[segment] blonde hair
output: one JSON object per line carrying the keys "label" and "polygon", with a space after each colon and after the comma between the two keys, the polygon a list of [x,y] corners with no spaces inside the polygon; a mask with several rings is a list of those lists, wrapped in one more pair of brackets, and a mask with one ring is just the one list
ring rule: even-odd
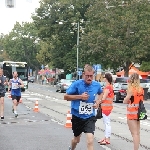
{"label": "blonde hair", "polygon": [[136,73],[134,73],[130,76],[128,86],[128,91],[130,91],[134,89],[139,93],[141,90],[140,82],[139,75]]}
{"label": "blonde hair", "polygon": [[94,70],[92,66],[87,64],[86,66],[85,64],[84,71],[84,72],[89,71],[89,72],[93,71],[94,73]]}

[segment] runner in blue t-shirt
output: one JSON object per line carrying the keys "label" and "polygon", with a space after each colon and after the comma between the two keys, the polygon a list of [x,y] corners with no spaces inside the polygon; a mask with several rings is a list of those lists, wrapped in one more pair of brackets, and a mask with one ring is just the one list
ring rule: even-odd
{"label": "runner in blue t-shirt", "polygon": [[[79,143],[81,134],[82,132],[86,133],[87,139],[87,144],[88,150],[94,150],[93,145],[95,126],[96,119],[95,116],[95,109],[93,108],[98,108],[99,106],[100,101],[102,98],[102,91],[101,87],[99,83],[95,81],[93,81],[94,71],[91,65],[86,65],[84,69],[83,78],[83,79],[75,81],[68,89],[65,94],[64,97],[65,100],[71,101],[72,126],[73,134],[74,132],[74,137],[72,140],[71,147],[69,147],[69,150],[74,150],[76,147],[77,143]],[[95,101],[96,96],[97,94],[99,95],[97,100]]]}
{"label": "runner in blue t-shirt", "polygon": [[17,77],[19,76],[18,75],[16,71],[14,72],[13,73],[13,79],[10,79],[9,86],[11,86],[11,95],[13,102],[13,109],[12,110],[15,115],[16,118],[18,115],[17,111],[17,107],[19,103],[21,96],[21,88],[25,86],[24,85],[21,79]]}

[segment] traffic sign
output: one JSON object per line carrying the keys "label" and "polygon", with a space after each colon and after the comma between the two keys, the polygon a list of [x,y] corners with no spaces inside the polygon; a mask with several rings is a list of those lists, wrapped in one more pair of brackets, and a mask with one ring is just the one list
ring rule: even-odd
{"label": "traffic sign", "polygon": [[101,69],[101,64],[97,64],[97,70],[100,69]]}
{"label": "traffic sign", "polygon": [[95,64],[93,64],[93,67],[96,72],[97,69],[97,65]]}
{"label": "traffic sign", "polygon": [[41,69],[44,69],[44,65],[42,63]]}
{"label": "traffic sign", "polygon": [[81,76],[82,75],[82,71],[78,71],[78,75]]}

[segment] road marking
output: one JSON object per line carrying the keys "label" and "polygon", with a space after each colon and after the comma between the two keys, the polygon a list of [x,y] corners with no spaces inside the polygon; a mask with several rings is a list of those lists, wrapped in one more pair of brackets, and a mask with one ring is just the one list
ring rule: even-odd
{"label": "road marking", "polygon": [[120,119],[127,119],[124,117],[117,117]]}
{"label": "road marking", "polygon": [[31,96],[25,95],[20,96],[23,98],[29,97]]}
{"label": "road marking", "polygon": [[30,102],[22,102],[25,103],[33,103],[29,101]]}
{"label": "road marking", "polygon": [[65,125],[62,123],[58,122],[59,125]]}
{"label": "road marking", "polygon": [[51,119],[51,121],[55,122],[59,122],[57,120]]}
{"label": "road marking", "polygon": [[22,95],[30,95],[27,93],[22,93]]}
{"label": "road marking", "polygon": [[106,150],[111,150],[111,149],[104,145],[99,145]]}
{"label": "road marking", "polygon": [[34,97],[36,98],[27,98],[27,100],[43,100],[39,98]]}

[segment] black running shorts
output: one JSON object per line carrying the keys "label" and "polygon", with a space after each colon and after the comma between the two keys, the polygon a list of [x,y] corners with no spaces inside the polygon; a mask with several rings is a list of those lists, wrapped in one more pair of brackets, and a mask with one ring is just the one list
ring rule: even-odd
{"label": "black running shorts", "polygon": [[82,132],[86,133],[90,133],[94,134],[95,128],[95,124],[97,120],[95,117],[96,116],[89,117],[91,118],[84,119],[77,117],[74,115],[72,115],[72,120],[71,118],[72,124],[72,129],[75,137],[79,136]]}
{"label": "black running shorts", "polygon": [[5,96],[5,93],[0,93],[0,98]]}
{"label": "black running shorts", "polygon": [[11,95],[12,100],[17,100],[17,102],[19,102],[21,98],[21,96],[19,96]]}

